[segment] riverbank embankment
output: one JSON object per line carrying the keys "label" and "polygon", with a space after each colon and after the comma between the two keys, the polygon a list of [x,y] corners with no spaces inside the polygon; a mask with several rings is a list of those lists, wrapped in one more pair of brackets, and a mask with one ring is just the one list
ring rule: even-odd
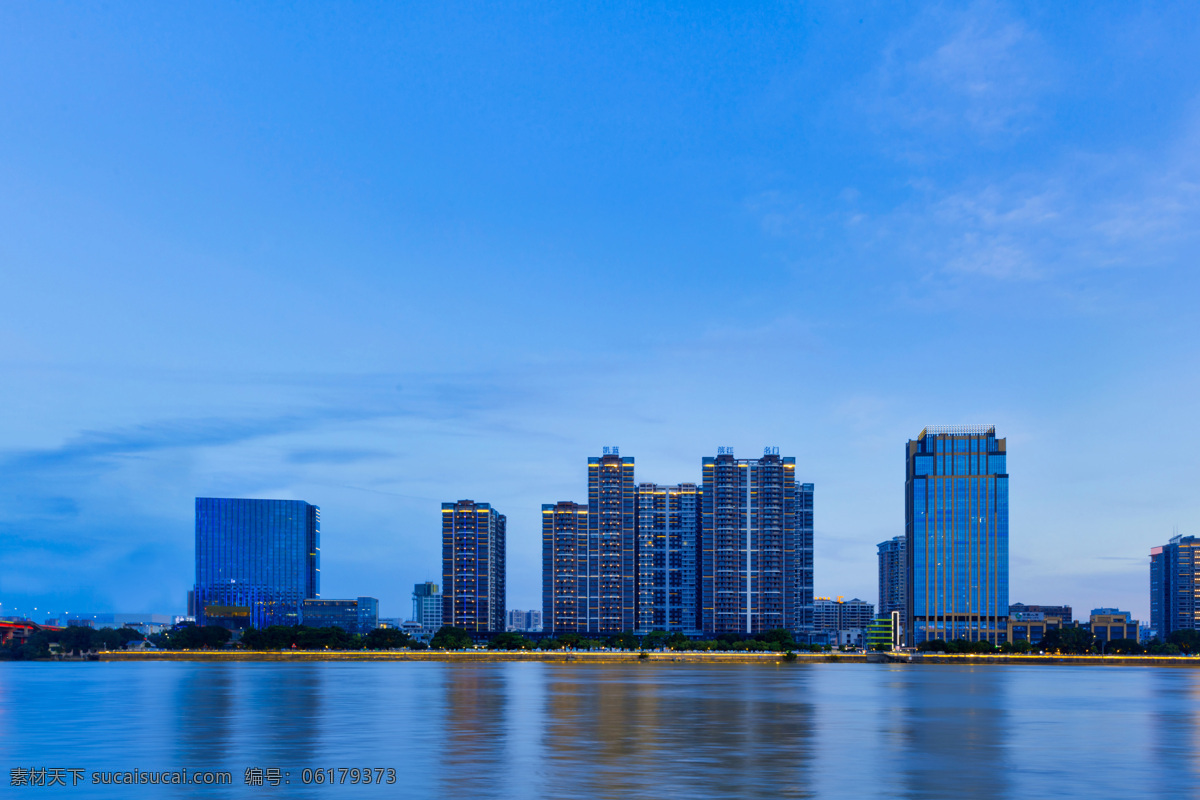
{"label": "riverbank embankment", "polygon": [[766,664],[797,663],[861,663],[876,662],[921,664],[1142,666],[1200,668],[1200,658],[1180,656],[1131,656],[1000,654],[930,654],[796,653],[793,660],[778,652],[651,652],[645,653],[612,651],[291,651],[199,650],[195,651],[102,651],[95,657],[101,661],[302,662],[330,661],[347,662],[375,662],[386,661],[409,662],[489,663],[520,661],[585,664],[633,663],[730,664],[751,663]]}
{"label": "riverbank embankment", "polygon": [[[409,651],[294,651],[202,650],[198,651],[101,651],[96,658],[102,661],[144,661],[167,660],[232,662],[390,661],[474,663],[529,661],[556,663],[636,663],[640,662],[713,663],[782,663],[787,660],[784,653],[774,652],[648,652],[644,654],[624,651]],[[795,662],[866,662],[867,655],[859,653],[796,653]]]}

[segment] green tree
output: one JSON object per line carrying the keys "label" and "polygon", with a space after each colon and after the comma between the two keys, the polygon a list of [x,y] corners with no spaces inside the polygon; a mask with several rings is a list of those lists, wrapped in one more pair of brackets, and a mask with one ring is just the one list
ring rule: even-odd
{"label": "green tree", "polygon": [[790,631],[782,628],[775,628],[767,631],[755,637],[757,639],[765,642],[778,644],[780,649],[787,650],[795,647],[795,641]]}
{"label": "green tree", "polygon": [[642,643],[642,647],[647,650],[655,650],[665,648],[668,642],[669,636],[667,632],[655,630],[645,636]]}
{"label": "green tree", "polygon": [[1200,652],[1200,631],[1189,629],[1173,631],[1167,638],[1167,643],[1176,645],[1182,653],[1188,655],[1192,655]]}
{"label": "green tree", "polygon": [[1095,637],[1090,631],[1081,627],[1074,626],[1047,630],[1040,645],[1041,649],[1048,653],[1081,654],[1091,653],[1095,644]]}
{"label": "green tree", "polygon": [[562,641],[552,637],[541,639],[538,643],[538,649],[543,650],[555,650],[562,649],[563,645]]}
{"label": "green tree", "polygon": [[395,628],[375,628],[366,635],[363,640],[364,649],[375,650],[386,650],[403,648],[409,645],[412,640],[409,635]]}
{"label": "green tree", "polygon": [[1164,642],[1156,636],[1146,644],[1145,648],[1146,654],[1157,655],[1180,655],[1181,651],[1177,644]]}
{"label": "green tree", "polygon": [[526,637],[514,632],[506,632],[495,635],[488,643],[488,649],[497,650],[529,650],[533,649],[534,645],[533,641]]}
{"label": "green tree", "polygon": [[605,645],[611,648],[631,651],[641,649],[641,639],[631,632],[623,632],[623,633],[612,635],[606,641]]}
{"label": "green tree", "polygon": [[164,633],[156,642],[162,642],[159,646],[163,646],[169,649],[215,649],[222,648],[232,637],[232,633],[227,629],[216,625],[204,626],[185,625]]}
{"label": "green tree", "polygon": [[1106,654],[1135,655],[1143,653],[1144,649],[1136,640],[1127,638],[1121,638],[1110,641],[1105,649]]}
{"label": "green tree", "polygon": [[463,628],[445,625],[435,634],[430,644],[431,649],[444,650],[459,650],[472,648],[475,644],[469,633]]}

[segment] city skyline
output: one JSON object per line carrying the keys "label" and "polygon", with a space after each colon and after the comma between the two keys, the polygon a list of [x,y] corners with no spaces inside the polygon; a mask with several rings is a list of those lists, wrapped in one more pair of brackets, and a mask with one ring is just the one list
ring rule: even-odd
{"label": "city skyline", "polygon": [[[614,541],[619,543],[625,541],[624,530],[626,524],[622,521],[623,509],[627,508],[640,509],[643,502],[641,492],[647,492],[652,495],[667,492],[677,493],[681,490],[693,493],[695,503],[703,493],[699,490],[703,483],[699,484],[684,483],[677,486],[664,486],[635,479],[633,470],[634,458],[620,456],[620,448],[616,446],[604,446],[604,457],[588,457],[588,470],[589,495],[593,497],[591,504],[598,507],[604,504],[604,465],[611,462],[613,477],[607,482],[615,488],[607,490],[617,499],[608,503],[618,509],[613,517],[616,535]],[[202,540],[201,509],[206,509],[205,517],[211,516],[213,512],[208,512],[209,506],[227,516],[233,508],[242,509],[237,514],[255,517],[261,512],[251,510],[258,507],[265,508],[288,507],[294,505],[311,509],[308,513],[310,525],[315,525],[315,529],[309,533],[309,548],[315,547],[315,552],[311,554],[309,568],[313,574],[310,580],[317,588],[313,593],[319,595],[320,567],[320,506],[297,500],[273,498],[206,498],[196,497],[195,502],[196,506],[195,525],[197,582],[188,593],[187,604],[187,614],[193,615],[200,606],[199,600],[193,601],[194,589],[200,586]],[[561,500],[558,504],[542,504],[543,524],[540,533],[542,548],[540,562],[543,580],[538,594],[541,599],[543,612],[547,608],[546,601],[553,596],[547,589],[545,581],[547,565],[552,561],[556,546],[551,543],[551,550],[547,550],[547,536],[552,543],[559,532],[561,523],[554,520],[565,515],[578,519],[575,524],[579,526],[578,542],[584,542],[596,539],[600,526],[592,521],[598,514],[588,514],[589,503],[580,504]],[[477,509],[497,521],[499,534],[499,539],[502,543],[500,554],[500,592],[502,596],[506,592],[507,572],[506,538],[505,534],[506,518],[504,514],[499,514],[487,503],[481,503],[470,500],[463,500],[456,502],[441,502],[442,513],[441,518],[442,523],[441,534],[443,558],[441,568],[441,580],[447,582],[447,563],[445,559],[448,530],[446,523],[447,519],[456,520],[458,510],[464,510],[473,520]],[[916,441],[909,439],[907,460],[910,465],[908,469],[910,474],[907,491],[911,492],[912,473],[916,470],[912,465],[917,463],[915,453],[925,453],[923,441],[927,431],[931,433],[931,438],[943,438],[950,434],[963,434],[955,438],[971,438],[977,435],[995,436],[995,426],[926,426]],[[798,520],[807,520],[803,533],[807,536],[807,547],[809,551],[813,550],[812,539],[813,514],[812,509],[813,483],[796,483],[795,488],[798,503],[796,510],[807,508],[806,516],[798,517]],[[904,536],[899,536],[876,545],[878,588],[876,601],[882,608],[885,604],[883,594],[884,547],[898,542],[901,546],[901,558],[904,552]],[[723,459],[732,464],[742,463],[745,467],[757,463],[757,459],[752,462],[741,459],[734,460],[734,448],[730,446],[717,446],[718,457],[705,456],[701,458],[701,473],[711,472],[718,460]],[[1151,550],[1150,576],[1150,600],[1146,605],[1153,610],[1145,617],[1148,621],[1153,615],[1156,576],[1154,561],[1163,548],[1156,547]],[[688,630],[686,625],[655,625],[648,627],[644,625],[635,625],[625,630],[673,629]],[[805,616],[798,614],[799,623],[789,626],[795,629],[810,629],[810,623],[803,621],[811,618],[811,605]],[[622,594],[616,594],[613,600],[619,604],[613,606],[614,611],[624,621],[626,616],[635,616],[631,609],[624,613],[619,605]],[[1006,449],[1004,439],[997,439],[998,447],[1000,468],[1005,468]],[[616,592],[620,593],[625,583],[631,583],[635,587],[639,585],[632,575],[628,578],[621,578],[613,585]],[[768,446],[763,448],[763,460],[778,459],[778,447]],[[509,609],[497,607],[488,612],[488,617],[492,619],[491,625],[498,625],[495,615],[508,613]],[[807,571],[809,584],[805,587],[811,604],[812,592],[811,584],[813,568],[812,562],[808,561]],[[619,551],[622,545],[618,544],[612,555],[619,560],[614,562],[623,564],[628,559]],[[596,629],[591,632],[603,634],[619,632],[618,628],[611,625],[602,630]],[[931,464],[920,468],[927,471],[918,474],[935,474],[941,466],[936,467]],[[34,616],[45,616],[63,612],[56,612],[48,607],[40,610]],[[702,591],[704,576],[700,575],[695,590],[698,596]],[[789,465],[789,474],[793,474],[794,466],[794,459],[788,458],[781,461]],[[957,474],[949,459],[944,469],[949,470],[948,474]],[[642,530],[643,521],[637,518],[633,530],[638,531]],[[1000,606],[1006,610],[1013,601],[998,601]],[[470,627],[484,630],[484,625],[472,621]],[[205,533],[205,551],[211,547],[207,543],[212,535]],[[1003,506],[1007,511],[1007,487],[1004,491]],[[1005,566],[1003,581],[1006,586],[1008,582],[1007,566]],[[594,608],[590,613],[594,615],[599,613],[599,605],[593,604]],[[698,518],[696,522],[698,532],[703,528],[702,524]],[[595,553],[590,560],[597,560],[600,549],[596,549]],[[623,497],[632,487],[632,493],[629,500]],[[635,541],[644,538],[642,534],[638,534],[633,537]],[[513,606],[513,603],[506,600],[502,605]],[[425,581],[422,585],[431,586],[435,584]],[[1005,487],[1007,486],[1007,475],[1003,475]],[[580,632],[586,632],[586,626],[579,628]],[[1006,562],[1008,554],[1005,552],[1002,559]],[[1181,536],[1177,534],[1172,541],[1177,541]],[[546,613],[547,619],[551,619],[552,614]],[[447,598],[446,605],[450,605],[452,601]],[[928,461],[931,456],[921,456]],[[593,626],[598,625],[597,621],[593,619]],[[1018,607],[1023,607],[1024,603],[1017,603]],[[935,452],[930,444],[930,453]],[[963,454],[960,459],[970,457]],[[592,588],[598,592],[598,585]],[[551,527],[546,527],[549,519]],[[660,521],[651,525],[661,525]],[[652,516],[656,515],[654,511],[650,511]],[[704,627],[702,622],[697,628]],[[1007,541],[1007,532],[1003,537]],[[902,581],[908,582],[902,575]],[[495,568],[488,566],[488,571]]]}
{"label": "city skyline", "polygon": [[[613,442],[638,457],[639,478],[664,485],[694,479],[694,455],[728,443],[743,457],[777,445],[820,490],[815,592],[872,597],[876,545],[903,532],[896,446],[930,423],[986,421],[1005,432],[1013,451],[1012,601],[1122,607],[1147,620],[1147,553],[1173,533],[1200,535],[1200,436],[1188,412],[1200,390],[1200,280],[1197,15],[1187,6],[1032,7],[999,1],[958,6],[814,6],[508,9],[160,6],[143,12],[37,4],[0,7],[3,203],[11,235],[0,239],[6,310],[0,330],[0,600],[8,609],[177,609],[189,582],[193,497],[277,497],[316,501],[323,509],[323,593],[348,598],[367,591],[395,612],[408,608],[407,586],[437,577],[437,506],[448,499],[485,498],[509,514],[512,604],[538,604],[540,504],[579,496],[579,455]],[[920,380],[938,369],[980,376],[983,381]]]}

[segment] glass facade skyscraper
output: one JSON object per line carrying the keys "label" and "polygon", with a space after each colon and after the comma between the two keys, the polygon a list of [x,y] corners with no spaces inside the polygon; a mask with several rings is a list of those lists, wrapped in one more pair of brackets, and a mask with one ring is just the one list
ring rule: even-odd
{"label": "glass facade skyscraper", "polygon": [[697,592],[697,553],[699,530],[700,491],[694,483],[666,486],[643,482],[637,488],[637,632],[662,631],[693,633],[699,632]]}
{"label": "glass facade skyscraper", "polygon": [[252,627],[300,624],[303,600],[320,596],[320,512],[318,507],[299,500],[195,498],[195,567],[194,609],[198,626],[227,619],[245,620]]}
{"label": "glass facade skyscraper", "polygon": [[878,615],[889,616],[892,611],[900,611],[903,618],[905,612],[907,576],[906,563],[906,539],[902,535],[878,544]]}
{"label": "glass facade skyscraper", "polygon": [[780,458],[776,448],[768,448],[761,460],[737,460],[729,448],[718,448],[718,456],[702,458],[702,496],[700,562],[700,598],[702,631],[709,636],[727,633],[752,634],[778,628],[800,630],[798,616],[806,608],[811,631],[812,598],[803,596],[798,585],[801,573],[797,558],[797,489],[794,457]]}
{"label": "glass facade skyscraper", "polygon": [[1150,598],[1151,630],[1159,637],[1164,639],[1175,631],[1200,629],[1200,540],[1193,536],[1177,536],[1171,538],[1166,545],[1152,548],[1150,556]]}
{"label": "glass facade skyscraper", "polygon": [[912,646],[931,639],[1003,642],[1006,636],[1008,605],[1008,474],[1006,468],[1006,439],[996,439],[994,426],[928,427],[906,445],[906,565],[907,569],[906,640]]}
{"label": "glass facade skyscraper", "polygon": [[506,518],[487,504],[462,499],[456,503],[442,503],[443,573],[443,623],[476,632],[503,632],[505,628],[506,596]]}

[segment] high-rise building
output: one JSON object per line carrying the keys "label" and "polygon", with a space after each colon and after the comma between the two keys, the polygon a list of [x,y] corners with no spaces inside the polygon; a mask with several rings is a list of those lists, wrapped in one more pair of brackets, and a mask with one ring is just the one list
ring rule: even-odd
{"label": "high-rise building", "polygon": [[876,616],[874,604],[855,598],[851,600],[844,600],[840,597],[836,599],[822,597],[814,599],[814,630],[821,632],[868,628]]}
{"label": "high-rise building", "polygon": [[588,550],[586,558],[586,619],[588,632],[609,633],[632,632],[636,626],[637,587],[636,582],[636,487],[634,481],[634,458],[620,456],[617,447],[605,447],[602,457],[588,457]]}
{"label": "high-rise building", "polygon": [[355,599],[342,599],[308,598],[302,604],[302,623],[309,627],[321,628],[328,627],[338,627],[350,634],[366,634],[379,627],[378,612],[378,599],[370,597],[359,597]]}
{"label": "high-rise building", "polygon": [[438,631],[443,625],[443,598],[438,584],[431,582],[422,582],[414,585],[413,596],[413,613],[412,620],[420,624],[422,632],[432,635]]}
{"label": "high-rise building", "polygon": [[589,547],[588,506],[568,501],[562,501],[556,504],[542,504],[543,565],[542,578],[544,630],[559,633],[588,632]]}
{"label": "high-rise building", "polygon": [[300,621],[303,600],[320,596],[320,508],[298,500],[195,498],[195,547],[196,569],[193,602],[197,625],[230,623],[238,626],[297,625]]}
{"label": "high-rise building", "polygon": [[796,483],[796,532],[794,566],[796,585],[794,607],[794,625],[793,632],[802,642],[810,637],[814,628],[814,602],[813,563],[814,541],[814,483]]}
{"label": "high-rise building", "polygon": [[694,633],[699,632],[697,593],[697,551],[699,531],[699,489],[695,484],[685,483],[674,487],[642,482],[637,488],[637,632],[662,631]]}
{"label": "high-rise building", "polygon": [[503,632],[505,628],[506,594],[505,536],[506,518],[487,504],[462,499],[456,503],[442,503],[443,575],[443,623],[477,632]]}
{"label": "high-rise building", "polygon": [[701,628],[708,636],[726,633],[752,634],[779,628],[799,630],[797,616],[804,602],[798,589],[799,573],[796,560],[797,526],[795,458],[780,458],[777,448],[768,448],[760,460],[736,460],[730,448],[720,447],[716,457],[703,457],[700,565]]}
{"label": "high-rise building", "polygon": [[1163,639],[1175,631],[1200,629],[1200,541],[1197,537],[1176,535],[1164,546],[1151,548],[1150,557],[1150,595],[1151,633]]}
{"label": "high-rise building", "polygon": [[1006,439],[996,439],[994,426],[928,427],[906,445],[906,544],[907,592],[905,636],[910,646],[934,639],[1002,642],[1006,636],[1008,605],[1008,474],[1006,468]]}
{"label": "high-rise building", "polygon": [[906,597],[906,574],[905,547],[906,541],[904,536],[898,536],[878,544],[878,615],[889,616],[892,611],[900,611],[904,617]]}

